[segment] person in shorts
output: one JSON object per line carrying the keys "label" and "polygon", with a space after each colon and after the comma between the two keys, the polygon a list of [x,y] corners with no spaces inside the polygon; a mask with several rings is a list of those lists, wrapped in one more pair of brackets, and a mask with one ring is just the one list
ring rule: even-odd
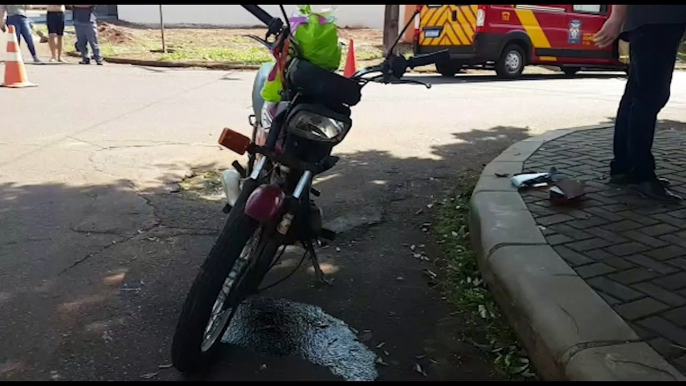
{"label": "person in shorts", "polygon": [[65,25],[65,5],[47,5],[47,9],[46,22],[49,36],[48,37],[48,42],[51,53],[51,57],[50,62],[58,62],[65,63],[66,61],[62,58],[63,42],[63,37]]}

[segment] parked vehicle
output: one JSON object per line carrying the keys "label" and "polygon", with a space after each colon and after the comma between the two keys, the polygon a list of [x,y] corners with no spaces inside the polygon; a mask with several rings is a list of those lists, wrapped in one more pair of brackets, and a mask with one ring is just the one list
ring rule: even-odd
{"label": "parked vehicle", "polygon": [[[451,77],[464,68],[475,68],[494,69],[499,77],[511,79],[518,78],[526,65],[545,65],[558,67],[566,74],[572,76],[582,69],[597,70],[628,70],[628,59],[621,60],[617,42],[613,47],[601,49],[594,45],[593,37],[600,29],[608,17],[612,6],[608,5],[417,5],[420,12],[419,22],[414,35],[414,54],[424,54],[448,48],[451,60],[436,64],[436,70],[444,76]],[[622,50],[628,49],[623,45]]]}
{"label": "parked vehicle", "polygon": [[262,281],[268,271],[277,263],[287,246],[300,243],[305,250],[300,263],[309,255],[318,278],[326,282],[318,261],[314,245],[321,240],[334,240],[335,233],[322,227],[322,212],[312,198],[321,195],[312,185],[314,177],[334,167],[340,158],[331,155],[332,149],[344,139],[352,127],[351,108],[361,100],[361,88],[370,82],[389,83],[421,83],[416,81],[400,79],[408,69],[449,59],[447,51],[440,51],[407,59],[402,56],[389,54],[381,64],[363,69],[348,78],[316,66],[300,55],[283,8],[285,24],[256,5],[242,5],[268,27],[266,38],[252,37],[274,52],[285,52],[290,44],[294,54],[285,65],[285,81],[281,102],[265,102],[260,93],[274,64],[265,64],[257,73],[253,88],[253,114],[249,119],[253,129],[252,139],[225,128],[219,143],[239,154],[248,154],[247,167],[234,163],[235,170],[223,172],[222,178],[227,200],[225,211],[228,215],[225,225],[190,289],[178,321],[172,345],[173,365],[182,372],[192,374],[207,368],[218,349],[221,338],[229,326],[239,305],[249,296],[254,296],[287,278],[299,268],[300,264],[289,275],[273,284],[261,287]]}

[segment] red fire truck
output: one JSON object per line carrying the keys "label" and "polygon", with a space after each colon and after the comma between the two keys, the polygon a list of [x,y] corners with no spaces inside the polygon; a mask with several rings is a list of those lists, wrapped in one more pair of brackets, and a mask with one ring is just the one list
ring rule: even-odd
{"label": "red fire truck", "polygon": [[420,11],[418,24],[413,39],[415,54],[423,54],[446,49],[450,52],[451,60],[436,65],[437,71],[445,76],[451,77],[464,68],[494,69],[499,77],[511,79],[518,78],[526,65],[543,65],[559,67],[564,73],[571,76],[581,70],[628,70],[627,43],[621,44],[621,59],[619,41],[609,48],[601,49],[594,45],[593,37],[600,29],[609,15],[611,6],[607,5],[417,5]]}

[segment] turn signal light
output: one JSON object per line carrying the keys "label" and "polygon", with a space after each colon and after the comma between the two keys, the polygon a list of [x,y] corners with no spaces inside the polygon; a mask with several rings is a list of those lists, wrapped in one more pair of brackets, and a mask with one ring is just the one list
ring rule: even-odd
{"label": "turn signal light", "polygon": [[246,136],[227,128],[224,128],[218,141],[220,145],[225,147],[231,150],[240,155],[243,155],[248,149],[251,143],[251,139]]}

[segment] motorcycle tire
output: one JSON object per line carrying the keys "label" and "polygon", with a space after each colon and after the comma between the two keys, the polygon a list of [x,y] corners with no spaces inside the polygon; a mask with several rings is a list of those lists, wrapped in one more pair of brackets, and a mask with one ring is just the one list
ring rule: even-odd
{"label": "motorcycle tire", "polygon": [[[237,263],[244,259],[245,248],[250,248],[254,237],[258,238],[255,244],[259,244],[261,228],[259,222],[242,213],[234,218],[228,218],[220,235],[200,270],[186,298],[175,332],[172,345],[172,363],[181,372],[188,375],[197,374],[209,369],[215,358],[223,336],[230,323],[236,308],[244,299],[248,290],[244,282],[250,271],[249,264],[240,267],[233,279],[229,277]],[[228,301],[232,309],[221,329],[211,342],[209,347],[205,347],[207,335],[214,335],[207,331],[214,307],[224,286],[230,279],[232,284],[224,301]],[[256,253],[251,248],[247,253]]]}

